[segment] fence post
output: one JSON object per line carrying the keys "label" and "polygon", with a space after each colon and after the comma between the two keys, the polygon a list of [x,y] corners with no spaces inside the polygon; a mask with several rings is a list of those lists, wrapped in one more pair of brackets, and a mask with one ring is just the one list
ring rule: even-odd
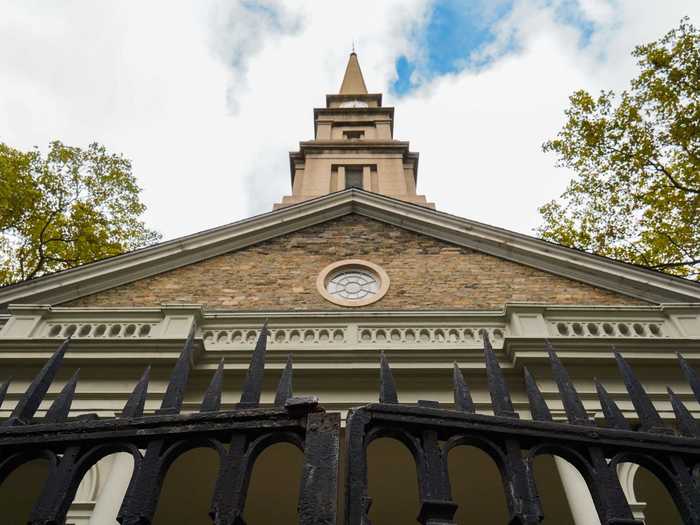
{"label": "fence post", "polygon": [[299,525],[335,525],[337,517],[337,494],[340,418],[340,414],[316,413],[310,413],[307,417],[302,480],[299,503]]}
{"label": "fence post", "polygon": [[452,525],[457,506],[451,499],[447,458],[443,456],[443,452],[438,442],[438,436],[436,430],[425,430],[422,434],[422,444],[424,459],[421,465],[423,471],[419,477],[421,484],[421,507],[417,520],[424,525]]}

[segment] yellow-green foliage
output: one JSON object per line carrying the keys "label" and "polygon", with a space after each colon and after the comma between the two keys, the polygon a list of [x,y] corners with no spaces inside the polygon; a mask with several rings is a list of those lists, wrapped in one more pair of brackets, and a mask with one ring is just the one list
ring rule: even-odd
{"label": "yellow-green foliage", "polygon": [[146,208],[140,201],[140,190],[131,172],[131,163],[119,155],[109,154],[102,145],[92,144],[85,149],[66,146],[59,142],[53,142],[45,156],[38,149],[23,153],[0,142],[0,284],[7,284],[76,266],[143,246],[158,240],[161,235],[146,228],[140,217]]}
{"label": "yellow-green foliage", "polygon": [[640,74],[632,80],[630,89],[617,95],[609,90],[595,97],[584,91],[577,91],[571,96],[565,125],[556,138],[545,143],[543,150],[556,153],[558,165],[572,169],[576,174],[559,201],[550,201],[539,209],[544,222],[537,232],[545,239],[693,279],[700,279],[700,33],[685,17],[678,27],[656,42],[639,46],[633,52],[641,69]]}

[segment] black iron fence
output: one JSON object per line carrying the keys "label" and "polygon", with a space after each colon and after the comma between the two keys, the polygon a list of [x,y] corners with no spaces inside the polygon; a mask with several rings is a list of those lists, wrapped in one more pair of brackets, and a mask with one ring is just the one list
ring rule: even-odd
{"label": "black iron fence", "polygon": [[[434,401],[419,401],[417,406],[400,406],[389,363],[381,356],[380,403],[357,408],[348,416],[347,436],[346,524],[366,524],[370,503],[367,491],[367,447],[375,438],[392,437],[405,444],[415,459],[421,505],[418,521],[424,524],[450,524],[457,509],[451,498],[447,459],[449,451],[460,445],[471,445],[483,450],[493,459],[500,471],[509,512],[509,524],[538,524],[543,518],[532,467],[534,458],[541,454],[555,454],[567,460],[579,470],[588,486],[600,520],[603,525],[644,524],[634,519],[617,476],[616,468],[619,463],[634,462],[648,469],[657,476],[669,492],[686,524],[700,525],[700,489],[697,476],[700,463],[700,428],[678,397],[668,390],[676,417],[677,431],[665,426],[645,391],[630,367],[619,354],[615,356],[631,399],[639,418],[638,430],[634,430],[601,384],[596,381],[596,387],[605,419],[605,427],[597,426],[588,416],[570,378],[553,350],[548,348],[553,375],[560,393],[568,423],[554,422],[549,409],[532,375],[524,368],[524,379],[532,420],[520,420],[513,407],[509,390],[489,340],[485,338],[484,353],[494,416],[476,414],[470,392],[456,364],[453,375],[455,410],[446,410]],[[680,364],[696,396],[700,393],[700,380],[680,355]]]}
{"label": "black iron fence", "polygon": [[[619,354],[614,354],[639,420],[634,430],[602,385],[595,383],[605,421],[602,427],[590,419],[566,371],[551,347],[548,356],[568,421],[555,423],[533,376],[525,368],[523,377],[533,420],[520,420],[512,405],[510,393],[491,345],[484,337],[484,356],[494,415],[476,414],[468,385],[456,364],[453,375],[454,407],[443,407],[435,401],[420,401],[415,405],[400,405],[388,360],[381,354],[379,403],[353,409],[348,416],[346,434],[345,524],[368,525],[367,446],[377,438],[392,437],[406,445],[415,460],[421,506],[418,521],[425,525],[451,524],[457,507],[452,499],[447,464],[447,455],[455,446],[473,445],[490,455],[501,473],[511,524],[537,524],[543,517],[531,464],[539,454],[557,454],[575,466],[585,479],[603,525],[641,524],[631,513],[615,470],[621,462],[635,462],[654,473],[670,493],[686,525],[700,525],[700,426],[670,388],[668,393],[676,416],[674,429],[665,425],[632,369]],[[51,464],[49,476],[28,520],[31,525],[62,525],[85,472],[100,459],[115,452],[126,452],[134,457],[134,471],[118,515],[121,525],[149,525],[152,521],[167,468],[180,456],[195,447],[207,446],[219,453],[220,465],[210,509],[211,522],[217,525],[242,525],[247,490],[256,457],[270,445],[284,441],[301,448],[304,458],[299,500],[300,524],[336,524],[340,415],[325,412],[314,397],[293,397],[291,359],[282,373],[272,408],[260,406],[268,331],[263,327],[255,347],[238,406],[233,410],[221,410],[223,361],[214,374],[197,414],[180,414],[191,365],[193,335],[189,337],[175,366],[159,410],[153,415],[143,415],[150,374],[148,368],[139,380],[119,417],[106,419],[91,415],[68,418],[78,376],[71,378],[42,419],[34,417],[62,361],[70,341],[65,341],[35,378],[7,421],[0,426],[0,484],[18,467],[36,458],[47,458]],[[679,363],[696,398],[700,401],[700,378],[679,354]],[[0,403],[7,391],[7,383],[0,387]]]}
{"label": "black iron fence", "polygon": [[[264,326],[256,345],[238,406],[232,411],[220,411],[223,371],[223,362],[219,365],[204,396],[198,413],[183,415],[180,411],[190,370],[193,339],[191,334],[174,368],[160,408],[155,415],[143,415],[149,379],[148,368],[135,387],[120,416],[112,419],[99,419],[95,416],[68,417],[77,379],[76,375],[69,381],[42,419],[33,418],[60,365],[69,343],[65,341],[33,381],[7,421],[0,428],[0,484],[17,467],[36,458],[47,458],[51,465],[48,478],[29,518],[31,525],[59,525],[65,523],[66,514],[84,475],[88,469],[103,457],[116,452],[126,452],[134,457],[134,472],[118,515],[118,521],[124,525],[150,525],[155,513],[163,481],[168,468],[178,457],[195,447],[208,446],[219,454],[220,466],[210,510],[211,521],[218,525],[242,524],[247,489],[255,459],[267,447],[278,442],[288,442],[300,448],[304,456],[301,488],[299,498],[299,522],[303,524],[336,524],[337,475],[340,415],[325,413],[315,398],[296,398],[292,396],[292,364],[288,362],[279,383],[273,408],[259,407],[268,332]],[[0,393],[8,391],[5,383]]]}

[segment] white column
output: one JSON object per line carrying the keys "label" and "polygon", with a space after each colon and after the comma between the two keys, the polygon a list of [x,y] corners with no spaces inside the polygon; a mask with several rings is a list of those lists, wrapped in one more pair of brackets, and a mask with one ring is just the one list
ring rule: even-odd
{"label": "white column", "polygon": [[575,467],[567,461],[557,456],[554,456],[555,462],[571,511],[574,521],[576,525],[601,525],[591,496],[586,483],[583,477]]}
{"label": "white column", "polygon": [[134,464],[132,456],[127,453],[119,453],[111,456],[112,460],[111,468],[108,473],[97,498],[92,516],[89,521],[89,525],[118,525],[116,518],[118,512],[132,476]]}
{"label": "white column", "polygon": [[620,483],[629,505],[635,519],[642,521],[645,521],[644,510],[646,506],[646,503],[637,501],[634,489],[634,478],[640,466],[634,463],[621,463],[617,465],[617,472]]}
{"label": "white column", "polygon": [[366,191],[376,191],[376,189],[372,188],[371,177],[371,167],[368,165],[363,166],[363,189]]}
{"label": "white column", "polygon": [[66,515],[66,525],[88,525],[94,508],[96,496],[100,481],[101,469],[97,463],[91,467],[85,474],[77,490],[73,501]]}
{"label": "white column", "polygon": [[337,186],[336,191],[341,191],[345,189],[345,167],[343,166],[338,166],[337,173]]}

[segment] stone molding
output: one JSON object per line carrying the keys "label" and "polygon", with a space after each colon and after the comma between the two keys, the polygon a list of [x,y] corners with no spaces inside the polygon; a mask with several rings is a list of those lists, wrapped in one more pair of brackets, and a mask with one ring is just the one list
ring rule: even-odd
{"label": "stone molding", "polygon": [[[147,411],[157,408],[158,397],[164,390],[168,371],[181,352],[183,341],[192,329],[196,330],[193,373],[203,390],[221,358],[225,358],[227,383],[234,388],[244,377],[257,333],[264,319],[269,321],[268,367],[273,377],[285,366],[288,353],[294,355],[295,383],[322,395],[327,409],[341,411],[371,401],[377,378],[379,352],[385,352],[399,381],[412,387],[417,400],[428,395],[442,403],[451,403],[450,379],[453,363],[457,361],[472,385],[477,410],[489,410],[490,403],[483,376],[482,332],[488,332],[508,382],[521,386],[523,364],[533,371],[555,419],[564,419],[556,385],[552,382],[543,340],[549,339],[575,379],[582,382],[578,393],[592,417],[602,417],[591,379],[597,373],[627,418],[636,417],[620,379],[611,349],[612,343],[632,365],[646,371],[648,393],[664,419],[674,419],[665,388],[679,373],[675,353],[680,351],[693,366],[700,368],[700,304],[647,306],[562,306],[531,304],[509,304],[498,310],[462,311],[381,311],[251,312],[207,310],[201,305],[163,305],[158,308],[75,308],[34,305],[12,305],[0,333],[0,368],[15,378],[1,413],[7,415],[27,384],[22,371],[46,361],[69,329],[74,335],[65,361],[98,379],[82,383],[76,398],[76,411],[108,414],[120,409],[133,386],[132,380],[147,365],[154,366],[153,388]],[[574,324],[609,323],[616,329],[612,332],[559,334],[558,323]],[[694,414],[698,412],[691,390],[679,388],[676,392]],[[528,418],[527,397],[519,394],[513,397],[514,409]],[[185,410],[198,408],[202,397],[197,393],[185,402]],[[634,330],[635,322],[643,326],[658,325],[661,329],[640,334]],[[110,327],[119,324],[119,331],[94,332],[101,324]],[[51,401],[61,389],[57,383],[46,400]],[[616,327],[622,323],[631,327],[625,334]],[[148,333],[140,332],[139,327],[149,325]]]}
{"label": "stone molding", "polygon": [[[611,345],[632,351],[628,358],[651,360],[676,359],[671,349],[700,354],[700,305],[626,306],[552,306],[525,304],[509,304],[499,311],[413,311],[391,312],[353,310],[318,312],[242,312],[208,311],[201,305],[181,305],[165,304],[158,308],[73,308],[42,305],[13,305],[0,332],[0,359],[22,358],[15,348],[25,345],[52,351],[57,341],[70,336],[76,349],[86,356],[93,354],[96,358],[108,351],[109,360],[134,359],[147,348],[161,348],[155,359],[173,359],[183,339],[194,329],[205,357],[216,359],[222,354],[235,363],[248,358],[243,351],[249,348],[263,319],[268,319],[271,332],[269,347],[274,361],[292,350],[300,361],[333,362],[353,361],[373,363],[379,350],[396,354],[397,363],[429,360],[448,367],[459,353],[461,361],[471,354],[478,362],[484,331],[497,349],[502,349],[511,359],[529,362],[543,361],[547,358],[542,343],[546,338],[561,351],[561,356],[582,360],[607,355]],[[318,351],[333,351],[321,356]]]}

